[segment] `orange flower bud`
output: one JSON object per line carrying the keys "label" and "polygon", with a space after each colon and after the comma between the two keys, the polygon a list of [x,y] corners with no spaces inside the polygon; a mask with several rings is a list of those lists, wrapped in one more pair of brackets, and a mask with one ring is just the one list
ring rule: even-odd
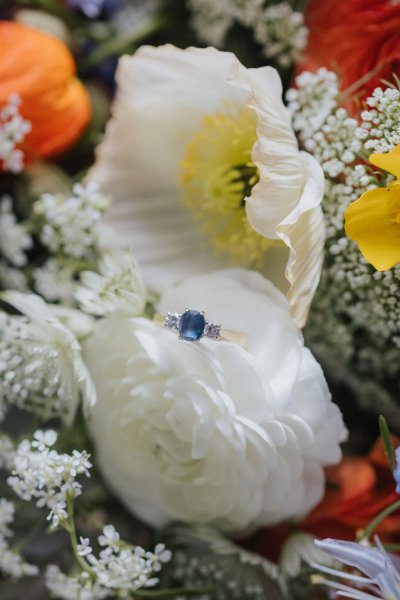
{"label": "orange flower bud", "polygon": [[32,128],[25,138],[21,147],[29,161],[42,157],[48,157],[61,153],[74,143],[90,119],[91,110],[89,97],[83,85],[76,77],[76,71],[73,58],[69,50],[61,41],[54,37],[16,22],[2,21],[0,25],[0,107],[6,105],[10,96],[16,94],[21,98],[20,113],[23,117],[31,122]]}

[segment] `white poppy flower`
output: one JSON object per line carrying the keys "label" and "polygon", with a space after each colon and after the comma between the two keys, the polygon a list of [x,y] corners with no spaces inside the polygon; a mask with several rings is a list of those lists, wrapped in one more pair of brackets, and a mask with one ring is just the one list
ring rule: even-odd
{"label": "white poppy flower", "polygon": [[303,515],[318,502],[324,491],[324,466],[338,462],[341,456],[339,443],[346,435],[339,409],[332,403],[321,369],[307,348],[289,313],[289,307],[284,295],[259,273],[241,270],[228,270],[194,277],[164,292],[158,308],[163,312],[184,310],[185,306],[203,310],[210,321],[247,335],[247,350],[230,342],[203,338],[198,343],[181,340],[176,333],[149,320],[115,313],[97,322],[93,333],[83,344],[84,358],[98,391],[98,400],[90,414],[90,426],[97,451],[97,463],[108,483],[126,506],[146,521],[157,526],[174,519],[212,525],[228,531],[273,523]]}
{"label": "white poppy flower", "polygon": [[208,271],[219,266],[251,266],[260,270],[288,294],[292,315],[300,327],[304,325],[312,297],[318,284],[323,257],[324,227],[320,204],[323,194],[323,173],[313,156],[299,150],[288,112],[282,102],[282,86],[278,73],[273,68],[245,69],[233,54],[211,48],[182,50],[169,45],[156,48],[143,46],[134,56],[121,57],[117,74],[118,90],[113,113],[88,180],[96,182],[114,201],[105,221],[115,229],[114,247],[131,247],[143,269],[150,289],[161,290],[172,283],[194,274]]}

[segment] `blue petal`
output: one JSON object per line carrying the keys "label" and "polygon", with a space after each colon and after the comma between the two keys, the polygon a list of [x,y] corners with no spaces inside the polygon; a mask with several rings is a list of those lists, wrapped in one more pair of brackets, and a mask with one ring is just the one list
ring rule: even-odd
{"label": "blue petal", "polygon": [[362,571],[372,579],[375,579],[384,570],[385,564],[385,558],[380,551],[374,548],[368,548],[357,543],[338,540],[328,538],[320,541],[316,540],[315,543],[318,547],[347,565],[355,567]]}
{"label": "blue petal", "polygon": [[345,564],[357,568],[373,580],[381,589],[385,597],[400,600],[400,575],[387,554],[383,551],[379,549],[366,547],[356,543],[330,539],[326,539],[321,541],[315,541],[316,545]]}

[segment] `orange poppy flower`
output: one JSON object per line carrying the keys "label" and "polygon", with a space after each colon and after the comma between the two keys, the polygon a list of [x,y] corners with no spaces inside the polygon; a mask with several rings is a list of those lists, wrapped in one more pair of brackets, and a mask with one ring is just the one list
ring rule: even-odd
{"label": "orange poppy flower", "polygon": [[83,85],[76,77],[76,71],[73,58],[67,47],[59,40],[52,36],[18,23],[3,20],[0,24],[0,107],[5,106],[12,95],[17,95],[21,98],[20,114],[32,124],[31,131],[27,134],[21,147],[28,160],[59,154],[73,144],[89,121],[91,112],[89,97]]}
{"label": "orange poppy flower", "polygon": [[[376,515],[399,498],[395,490],[396,484],[387,459],[381,439],[380,438],[366,458],[345,458],[338,466],[327,469],[328,490],[323,500],[308,516],[301,524],[301,529],[308,531],[319,537],[336,537],[341,539],[354,540],[357,531],[366,527]],[[380,523],[376,531],[384,542],[400,542],[400,512],[395,512]],[[395,445],[400,445],[397,439]]]}
{"label": "orange poppy flower", "polygon": [[400,3],[389,0],[348,0],[341,2],[334,0],[309,0],[305,21],[310,33],[304,58],[298,72],[306,70],[314,71],[323,66],[338,73],[343,91],[365,77],[366,81],[359,88],[368,96],[374,88],[380,85],[382,79],[393,81],[393,74],[399,74],[400,60]]}
{"label": "orange poppy flower", "polygon": [[[326,469],[327,490],[323,499],[316,507],[296,528],[320,538],[328,537],[354,541],[359,530],[363,529],[385,508],[400,498],[395,491],[396,484],[387,459],[381,439],[380,438],[366,458],[344,458],[340,464]],[[284,524],[273,528],[266,529],[261,533],[257,543],[257,551],[269,558],[276,559],[284,541],[294,528]],[[388,543],[400,543],[400,512],[397,511],[381,522],[376,531],[382,541]],[[399,446],[399,440],[393,438],[394,445]]]}

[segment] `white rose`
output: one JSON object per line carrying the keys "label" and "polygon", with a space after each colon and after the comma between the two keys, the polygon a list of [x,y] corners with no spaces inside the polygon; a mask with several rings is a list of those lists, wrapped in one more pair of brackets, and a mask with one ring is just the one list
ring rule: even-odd
{"label": "white rose", "polygon": [[111,119],[89,178],[113,198],[113,204],[105,220],[115,229],[114,247],[130,247],[144,270],[150,288],[160,290],[190,275],[206,272],[221,266],[243,266],[257,268],[287,293],[292,315],[300,327],[304,325],[312,298],[319,281],[322,263],[325,231],[320,203],[323,196],[323,176],[321,167],[312,156],[299,150],[288,112],[282,101],[282,86],[279,75],[273,68],[246,69],[233,54],[210,48],[205,49],[191,48],[184,50],[169,45],[156,48],[142,46],[134,56],[122,56],[117,72],[118,90]]}
{"label": "white rose", "polygon": [[97,387],[99,401],[93,408],[90,425],[96,447],[98,464],[107,482],[127,507],[152,525],[162,525],[172,519],[214,525],[228,532],[302,516],[320,500],[324,487],[323,465],[336,464],[341,458],[339,443],[346,435],[339,409],[332,403],[321,369],[303,342],[302,336],[291,319],[286,299],[274,286],[258,273],[240,270],[228,270],[191,278],[163,293],[159,308],[163,312],[184,310],[185,306],[204,311],[211,322],[222,323],[224,327],[248,334],[247,351],[230,342],[203,339],[198,343],[180,341],[175,333],[149,320],[113,315],[99,321],[92,336],[84,345],[84,357]]}

